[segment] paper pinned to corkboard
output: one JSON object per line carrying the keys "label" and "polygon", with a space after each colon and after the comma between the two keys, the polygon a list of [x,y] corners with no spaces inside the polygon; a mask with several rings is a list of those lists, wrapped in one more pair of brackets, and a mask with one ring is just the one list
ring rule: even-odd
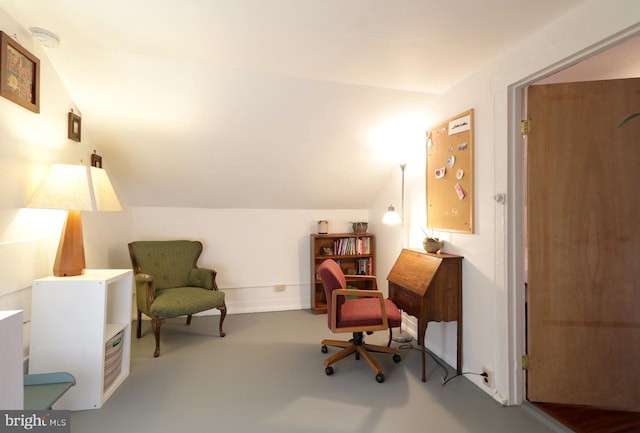
{"label": "paper pinned to corkboard", "polygon": [[473,233],[473,204],[474,200],[473,181],[473,108],[441,123],[427,131],[426,201],[427,205],[427,225],[428,229],[468,233]]}

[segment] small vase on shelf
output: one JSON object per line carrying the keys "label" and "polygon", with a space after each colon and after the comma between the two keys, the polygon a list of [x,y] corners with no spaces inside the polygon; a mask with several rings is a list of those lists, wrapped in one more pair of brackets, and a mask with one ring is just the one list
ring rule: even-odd
{"label": "small vase on shelf", "polygon": [[319,220],[317,223],[317,230],[318,234],[328,234],[328,221],[326,220]]}
{"label": "small vase on shelf", "polygon": [[366,234],[368,229],[368,223],[366,222],[352,222],[352,229],[355,234]]}

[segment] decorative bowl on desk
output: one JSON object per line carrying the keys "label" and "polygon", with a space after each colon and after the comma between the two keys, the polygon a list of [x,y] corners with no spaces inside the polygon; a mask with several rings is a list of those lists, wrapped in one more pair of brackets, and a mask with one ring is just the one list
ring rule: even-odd
{"label": "decorative bowl on desk", "polygon": [[357,234],[363,234],[367,233],[368,227],[368,223],[366,222],[353,222],[352,225],[353,232]]}
{"label": "decorative bowl on desk", "polygon": [[423,241],[423,247],[426,252],[431,253],[436,253],[441,250],[443,245],[443,241],[439,240],[438,238],[426,237]]}

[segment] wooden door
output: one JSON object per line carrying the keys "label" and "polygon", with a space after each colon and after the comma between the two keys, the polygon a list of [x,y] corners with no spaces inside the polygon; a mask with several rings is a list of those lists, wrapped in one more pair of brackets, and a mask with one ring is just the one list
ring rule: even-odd
{"label": "wooden door", "polygon": [[528,93],[528,116],[531,121],[527,160],[529,269],[528,278],[528,350],[530,365],[527,375],[527,398],[531,401],[587,405],[626,409],[640,409],[640,118],[634,119],[618,130],[617,123],[629,113],[640,111],[640,79],[620,80],[530,86]]}

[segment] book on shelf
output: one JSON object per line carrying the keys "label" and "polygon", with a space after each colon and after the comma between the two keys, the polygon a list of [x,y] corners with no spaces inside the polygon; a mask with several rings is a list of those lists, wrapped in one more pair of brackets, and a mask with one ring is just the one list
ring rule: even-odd
{"label": "book on shelf", "polygon": [[357,259],[356,263],[357,269],[357,274],[360,275],[369,275],[369,270],[368,272],[369,264],[367,259]]}
{"label": "book on shelf", "polygon": [[336,239],[333,243],[333,250],[335,255],[355,255],[370,254],[370,237],[347,237],[345,238]]}

